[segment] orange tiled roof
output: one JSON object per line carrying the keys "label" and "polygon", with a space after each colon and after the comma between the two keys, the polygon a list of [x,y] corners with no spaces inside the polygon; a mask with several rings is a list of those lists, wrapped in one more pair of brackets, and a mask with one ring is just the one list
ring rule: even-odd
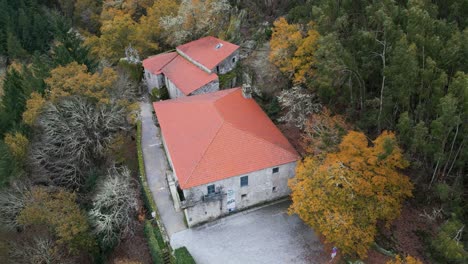
{"label": "orange tiled roof", "polygon": [[216,80],[218,77],[215,73],[209,74],[202,70],[184,58],[182,56],[178,55],[169,63],[162,69],[163,74],[169,79],[186,95],[188,95],[198,89],[212,81]]}
{"label": "orange tiled roof", "polygon": [[179,46],[178,45],[177,50],[181,51],[187,55],[192,59],[196,61],[211,70],[217,65],[232,54],[235,51],[239,48],[239,46],[219,39],[211,36],[208,36]]}
{"label": "orange tiled roof", "polygon": [[161,73],[161,69],[174,59],[177,55],[178,56],[177,52],[172,52],[168,53],[165,53],[152,56],[146,59],[142,62],[144,68],[148,70],[150,72],[154,74],[159,74]]}
{"label": "orange tiled roof", "polygon": [[181,98],[154,103],[154,108],[160,124],[163,136],[171,158],[181,188],[186,189],[231,177],[299,160],[298,154],[284,136],[257,104],[253,99],[245,99],[240,88],[235,88],[218,92]]}

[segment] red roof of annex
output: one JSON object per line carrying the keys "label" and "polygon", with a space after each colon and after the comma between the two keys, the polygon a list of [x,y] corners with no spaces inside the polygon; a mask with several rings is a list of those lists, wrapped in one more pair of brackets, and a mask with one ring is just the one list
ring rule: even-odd
{"label": "red roof of annex", "polygon": [[194,60],[211,70],[220,63],[228,57],[239,48],[239,46],[219,39],[211,36],[208,36],[179,46],[178,45],[177,50],[182,52]]}
{"label": "red roof of annex", "polygon": [[160,74],[164,66],[165,66],[170,62],[176,57],[178,56],[177,52],[171,52],[169,53],[164,53],[149,57],[142,62],[144,68],[148,70],[150,72],[154,74]]}
{"label": "red roof of annex", "polygon": [[209,74],[191,63],[187,60],[181,56],[178,55],[161,70],[167,78],[172,82],[186,95],[190,94],[201,87],[219,78],[215,73]]}
{"label": "red roof of annex", "polygon": [[186,189],[231,177],[249,173],[255,171],[297,161],[300,157],[288,141],[253,99],[244,99],[241,88],[234,88],[213,93],[192,96],[154,103],[154,107],[171,160],[181,188]]}

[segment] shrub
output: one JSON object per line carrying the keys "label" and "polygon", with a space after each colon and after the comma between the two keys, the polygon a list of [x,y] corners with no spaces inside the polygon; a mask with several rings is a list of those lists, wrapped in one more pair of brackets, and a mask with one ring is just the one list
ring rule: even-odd
{"label": "shrub", "polygon": [[127,72],[133,80],[138,82],[141,81],[141,80],[143,76],[143,68],[141,63],[132,63],[124,59],[121,59],[118,64],[120,68],[121,68],[127,71]]}
{"label": "shrub", "polygon": [[186,247],[182,247],[175,250],[174,253],[176,260],[176,264],[193,264],[197,263],[195,261],[189,252]]}
{"label": "shrub", "polygon": [[169,95],[169,93],[166,86],[164,86],[160,88],[153,88],[152,92],[151,90],[151,95],[150,95],[152,102],[154,102],[162,100],[166,100],[170,98]]}
{"label": "shrub", "polygon": [[435,259],[443,263],[465,263],[468,259],[468,252],[464,248],[462,240],[461,242],[464,226],[461,222],[456,219],[451,219],[442,225],[440,230],[435,237],[431,243]]}

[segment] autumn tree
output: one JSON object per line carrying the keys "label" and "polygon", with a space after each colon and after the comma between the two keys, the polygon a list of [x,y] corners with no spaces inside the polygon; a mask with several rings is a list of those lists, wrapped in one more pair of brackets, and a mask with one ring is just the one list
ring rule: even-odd
{"label": "autumn tree", "polygon": [[307,30],[305,32],[299,24],[289,24],[284,17],[281,17],[275,21],[272,35],[270,43],[271,49],[269,57],[270,61],[274,64],[296,84],[305,83],[307,79],[311,78],[314,74],[315,53],[318,47],[317,42],[320,36],[318,32],[314,29],[314,25],[311,21],[307,26]]}
{"label": "autumn tree", "polygon": [[18,222],[27,229],[29,226],[40,225],[44,225],[52,229],[53,233],[58,237],[57,243],[62,244],[66,244],[71,252],[76,252],[80,250],[90,250],[95,246],[95,242],[91,235],[88,223],[86,218],[86,214],[81,210],[76,202],[76,194],[70,193],[63,190],[51,190],[41,187],[34,187],[31,191],[31,199],[25,206],[18,216]]}
{"label": "autumn tree", "polygon": [[321,153],[334,152],[338,150],[338,146],[342,138],[347,132],[350,127],[350,125],[346,123],[343,116],[339,115],[331,115],[330,111],[325,107],[318,113],[313,113],[305,122],[304,130],[302,136],[302,143],[305,149],[309,154],[316,155]]}
{"label": "autumn tree", "polygon": [[421,261],[409,255],[403,258],[399,255],[398,254],[395,258],[395,260],[388,261],[386,264],[423,264]]}
{"label": "autumn tree", "polygon": [[26,105],[26,109],[24,113],[23,111],[23,122],[31,126],[34,125],[35,122],[42,109],[46,102],[46,101],[39,93],[35,92],[31,93],[31,97],[27,100]]}
{"label": "autumn tree", "polygon": [[108,103],[109,101],[108,90],[111,89],[112,85],[117,79],[117,74],[112,68],[104,68],[102,73],[97,73],[91,74],[85,65],[81,65],[76,62],[73,62],[65,66],[60,66],[52,70],[49,78],[45,80],[49,88],[49,99],[55,101],[60,98],[72,95],[76,95],[85,96],[97,100],[102,103]]}
{"label": "autumn tree", "polygon": [[178,12],[175,16],[168,15],[161,18],[161,26],[164,30],[167,37],[167,42],[172,45],[177,45],[208,35],[216,35],[226,30],[229,24],[229,20],[231,9],[231,7],[228,0],[208,0],[204,1],[198,0],[182,0]]}
{"label": "autumn tree", "polygon": [[142,56],[148,56],[155,52],[159,49],[160,43],[163,39],[163,30],[160,24],[161,19],[164,17],[173,17],[177,15],[179,7],[178,1],[168,0],[156,0],[152,6],[146,9],[146,15],[141,16],[136,27],[135,38],[132,44],[138,50]]}
{"label": "autumn tree", "polygon": [[4,140],[10,151],[10,152],[16,160],[17,162],[21,162],[25,160],[27,153],[29,142],[28,138],[21,133],[20,132],[17,132],[13,133],[7,133]]}
{"label": "autumn tree", "polygon": [[350,131],[343,139],[339,146],[339,151],[335,153],[328,153],[323,162],[315,157],[308,157],[298,165],[295,178],[290,180],[289,184],[292,190],[292,197],[293,203],[290,208],[290,213],[295,213],[308,224],[325,236],[327,242],[334,244],[346,254],[357,254],[363,258],[367,255],[367,251],[373,242],[376,234],[378,221],[383,221],[388,224],[399,216],[402,201],[406,198],[411,196],[412,185],[408,178],[398,171],[408,166],[408,162],[403,158],[401,149],[398,147],[394,134],[389,132],[384,132],[372,142],[371,147],[364,133]]}

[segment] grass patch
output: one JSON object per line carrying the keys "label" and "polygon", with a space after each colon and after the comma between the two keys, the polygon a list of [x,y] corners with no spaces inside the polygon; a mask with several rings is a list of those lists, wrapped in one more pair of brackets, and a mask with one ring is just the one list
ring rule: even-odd
{"label": "grass patch", "polygon": [[175,250],[174,253],[176,260],[176,264],[196,264],[195,260],[193,258],[189,252],[186,247],[182,247]]}

